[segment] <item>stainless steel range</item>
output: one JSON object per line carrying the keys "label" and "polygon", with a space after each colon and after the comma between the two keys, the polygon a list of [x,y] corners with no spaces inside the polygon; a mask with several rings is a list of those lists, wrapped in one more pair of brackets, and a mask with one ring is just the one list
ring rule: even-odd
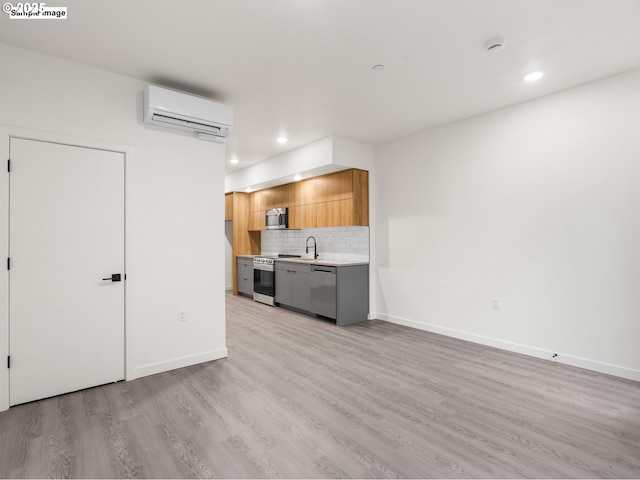
{"label": "stainless steel range", "polygon": [[253,261],[254,273],[254,285],[253,298],[254,300],[268,305],[275,306],[275,260],[271,257],[254,257]]}

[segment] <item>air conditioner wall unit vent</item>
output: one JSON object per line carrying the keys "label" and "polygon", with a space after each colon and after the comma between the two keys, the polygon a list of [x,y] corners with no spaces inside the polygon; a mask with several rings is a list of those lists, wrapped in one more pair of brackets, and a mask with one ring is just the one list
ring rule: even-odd
{"label": "air conditioner wall unit vent", "polygon": [[224,144],[226,137],[230,134],[233,121],[233,108],[208,99],[152,85],[147,85],[144,90],[144,123],[177,130],[192,132],[196,137]]}

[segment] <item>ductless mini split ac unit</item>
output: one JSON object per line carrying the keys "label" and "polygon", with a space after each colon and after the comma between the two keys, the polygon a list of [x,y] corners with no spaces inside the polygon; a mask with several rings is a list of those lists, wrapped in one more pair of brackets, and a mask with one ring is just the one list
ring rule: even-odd
{"label": "ductless mini split ac unit", "polygon": [[147,85],[144,90],[144,123],[172,129],[191,132],[200,139],[220,143],[224,143],[231,130],[233,117],[233,108],[204,98],[152,85]]}

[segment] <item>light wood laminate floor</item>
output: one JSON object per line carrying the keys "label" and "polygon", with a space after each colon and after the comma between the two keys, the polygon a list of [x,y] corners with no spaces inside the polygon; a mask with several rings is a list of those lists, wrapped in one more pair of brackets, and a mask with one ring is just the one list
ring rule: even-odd
{"label": "light wood laminate floor", "polygon": [[379,321],[344,327],[227,295],[228,358],[127,382],[122,382],[18,406],[0,414],[0,476],[21,478],[44,477],[146,477],[163,478],[208,477],[243,478],[392,478],[396,477],[479,478],[640,478],[640,384]]}

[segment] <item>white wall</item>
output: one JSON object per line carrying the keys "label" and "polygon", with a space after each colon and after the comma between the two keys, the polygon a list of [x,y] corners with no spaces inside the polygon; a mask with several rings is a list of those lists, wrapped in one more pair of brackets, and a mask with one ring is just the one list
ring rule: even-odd
{"label": "white wall", "polygon": [[[385,144],[376,149],[376,245],[374,255],[376,279],[374,308],[379,318],[546,358],[558,353],[557,361],[640,380],[640,134],[640,69],[571,90]],[[500,299],[501,309],[492,309],[492,296]]]}
{"label": "white wall", "polygon": [[[79,143],[108,142],[130,145],[134,154],[127,157],[126,174],[127,284],[126,288],[127,374],[129,379],[203,361],[226,356],[224,296],[224,273],[219,267],[224,261],[223,211],[224,173],[224,146],[200,141],[187,136],[146,128],[141,121],[141,95],[143,82],[59,59],[0,44],[0,124],[32,130],[77,137]],[[0,358],[5,358],[8,348],[7,273],[0,275]],[[7,251],[7,180],[0,184],[0,247]],[[8,379],[7,370],[0,367],[0,410],[6,408]],[[187,322],[177,323],[177,311],[182,308],[187,309]],[[6,145],[5,130],[2,145]]]}

